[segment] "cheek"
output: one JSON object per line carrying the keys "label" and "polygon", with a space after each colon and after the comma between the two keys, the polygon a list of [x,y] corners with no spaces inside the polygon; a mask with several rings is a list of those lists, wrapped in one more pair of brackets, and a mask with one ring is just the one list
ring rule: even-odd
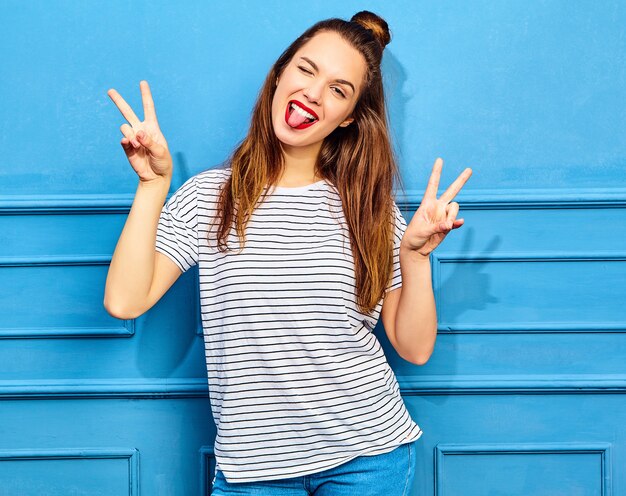
{"label": "cheek", "polygon": [[290,96],[288,82],[281,79],[281,80],[275,91],[272,102],[272,107],[273,111],[277,111],[284,110],[283,105],[285,105],[288,100],[289,94]]}
{"label": "cheek", "polygon": [[275,118],[280,116],[281,110],[283,110],[282,107],[282,103],[284,99],[281,96],[278,92],[276,92],[273,98],[272,103],[272,114],[273,114]]}
{"label": "cheek", "polygon": [[338,104],[329,109],[327,114],[330,120],[337,125],[344,121],[345,119],[349,117],[350,113],[350,108],[344,105]]}

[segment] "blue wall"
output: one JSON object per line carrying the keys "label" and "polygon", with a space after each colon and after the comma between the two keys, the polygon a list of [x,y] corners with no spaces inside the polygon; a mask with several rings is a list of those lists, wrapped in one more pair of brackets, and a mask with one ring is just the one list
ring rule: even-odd
{"label": "blue wall", "polygon": [[138,182],[119,145],[123,118],[105,92],[115,87],[142,118],[139,80],[150,82],[160,124],[175,160],[172,192],[191,175],[221,163],[246,132],[256,94],[271,64],[287,45],[314,21],[333,16],[348,18],[361,8],[377,12],[387,20],[394,36],[382,61],[392,127],[407,195],[399,197],[408,221],[419,204],[435,157],[444,157],[441,192],[468,166],[475,173],[457,198],[466,225],[451,234],[431,257],[439,320],[438,344],[430,361],[422,368],[399,359],[387,341],[380,322],[376,332],[398,376],[409,410],[425,432],[419,442],[414,494],[477,495],[626,495],[625,453],[626,258],[626,3],[619,1],[477,1],[320,2],[13,1],[0,2],[0,482],[0,495],[187,495],[209,490],[214,429],[208,403],[194,269],[183,276],[156,307],[135,321],[118,321],[102,308],[105,275]]}

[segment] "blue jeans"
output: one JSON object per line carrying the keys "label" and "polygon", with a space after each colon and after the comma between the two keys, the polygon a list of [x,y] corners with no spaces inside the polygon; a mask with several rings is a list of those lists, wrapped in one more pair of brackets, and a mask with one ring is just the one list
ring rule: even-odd
{"label": "blue jeans", "polygon": [[371,456],[360,456],[331,469],[312,474],[277,480],[237,483],[228,483],[220,470],[216,471],[211,496],[229,496],[234,495],[267,496],[409,496],[415,473],[415,446],[414,441],[399,446],[390,452]]}

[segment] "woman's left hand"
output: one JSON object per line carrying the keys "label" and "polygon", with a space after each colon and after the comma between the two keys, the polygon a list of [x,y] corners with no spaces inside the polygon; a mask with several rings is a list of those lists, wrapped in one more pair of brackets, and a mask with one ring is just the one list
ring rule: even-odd
{"label": "woman's left hand", "polygon": [[459,209],[459,204],[451,201],[461,189],[473,172],[467,167],[438,199],[436,197],[443,164],[443,160],[439,157],[434,164],[429,182],[420,206],[413,216],[405,231],[401,243],[402,248],[414,251],[426,257],[439,245],[450,231],[463,225],[464,219],[456,219]]}

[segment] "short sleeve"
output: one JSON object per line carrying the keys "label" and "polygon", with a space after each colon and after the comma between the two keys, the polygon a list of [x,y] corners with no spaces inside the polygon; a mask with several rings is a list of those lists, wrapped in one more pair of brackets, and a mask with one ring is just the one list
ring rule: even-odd
{"label": "short sleeve", "polygon": [[195,176],[186,181],[170,198],[163,207],[158,221],[155,250],[167,256],[184,272],[198,262],[197,203],[197,186]]}
{"label": "short sleeve", "polygon": [[400,261],[400,244],[407,226],[407,224],[400,210],[394,200],[393,204],[394,222],[395,227],[394,230],[393,265],[392,279],[386,290],[388,292],[401,287],[402,283]]}

